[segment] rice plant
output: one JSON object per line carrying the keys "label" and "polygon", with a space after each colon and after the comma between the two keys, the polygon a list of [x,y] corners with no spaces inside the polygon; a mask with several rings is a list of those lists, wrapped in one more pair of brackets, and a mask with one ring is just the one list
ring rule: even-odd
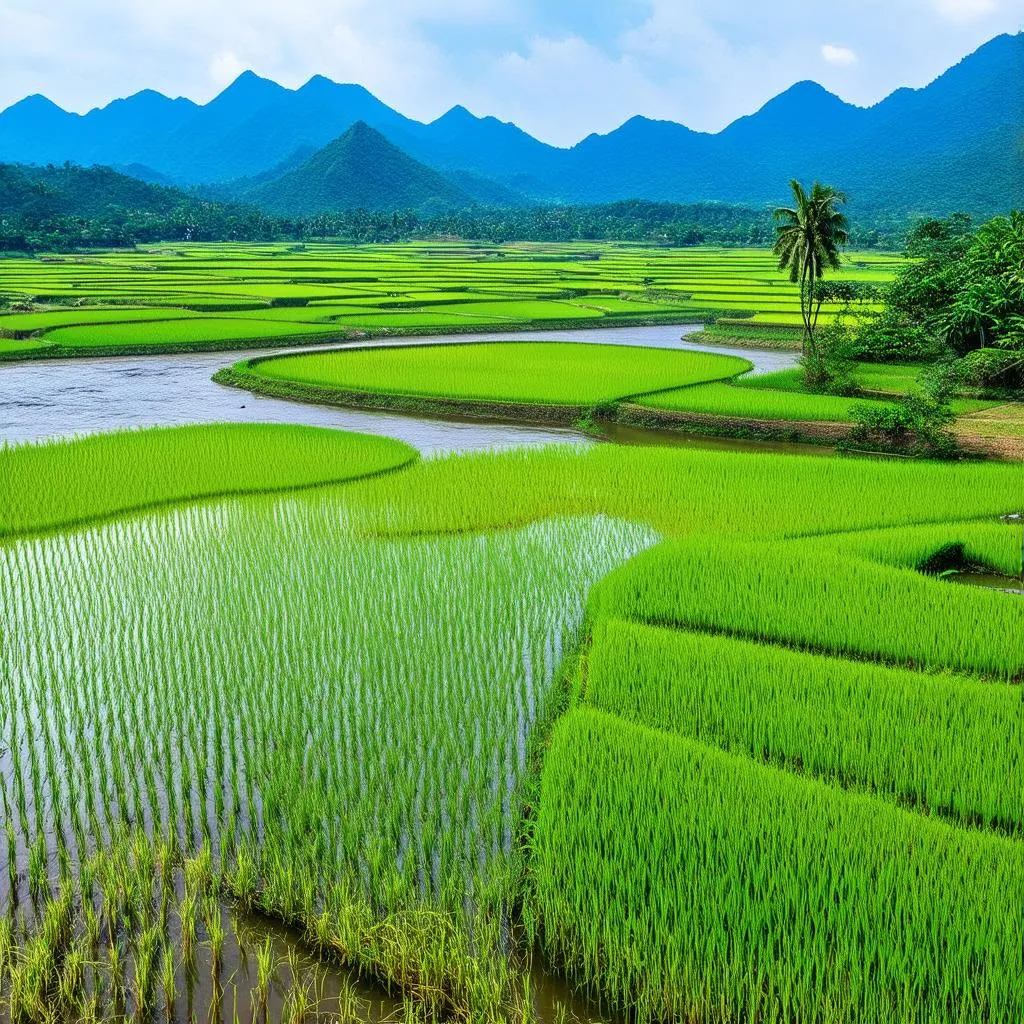
{"label": "rice plant", "polygon": [[384,471],[410,462],[416,455],[410,447],[391,439],[302,426],[216,424],[196,426],[123,431],[69,440],[0,447],[0,537],[73,524],[132,510],[224,494],[279,490],[338,481]]}
{"label": "rice plant", "polygon": [[[499,1007],[506,984],[467,965],[491,949],[497,965],[519,878],[519,799],[535,722],[546,715],[562,653],[576,641],[590,584],[653,539],[652,531],[602,518],[556,520],[507,534],[387,541],[357,537],[337,502],[301,496],[206,504],[8,544],[0,549],[4,636],[0,673],[10,684],[14,717],[2,741],[13,753],[4,766],[6,788],[16,789],[14,764],[25,778],[25,843],[42,830],[59,829],[80,861],[126,822],[144,828],[156,845],[122,850],[96,875],[115,1001],[154,1003],[159,971],[160,891],[142,881],[155,876],[164,836],[186,853],[183,895],[175,912],[183,964],[205,957],[217,975],[225,936],[212,894],[222,889],[283,920],[310,928],[328,910],[332,950],[378,974],[402,980],[448,1010],[477,986]],[[147,936],[130,958],[122,936]],[[421,930],[411,924],[423,905],[431,907]],[[385,944],[380,915],[393,921]],[[348,920],[357,933],[340,943]]]}
{"label": "rice plant", "polygon": [[942,813],[963,824],[996,825],[1018,836],[1024,829],[1024,788],[1006,785],[1006,779],[1024,778],[1024,719],[1019,692],[1013,687],[984,684],[970,679],[929,675],[794,651],[766,644],[611,620],[598,623],[586,658],[586,700],[592,705],[638,723],[666,730],[855,789],[864,789],[927,812]]}
{"label": "rice plant", "polygon": [[715,1022],[949,1021],[1013,1021],[1024,1005],[1020,955],[1024,934],[1024,846],[1009,839],[966,831],[894,807],[590,709],[578,709],[557,723],[547,759],[535,841],[536,906],[547,951],[578,981],[598,987],[617,1005],[635,1007],[640,1015]]}
{"label": "rice plant", "polygon": [[352,394],[402,395],[519,404],[591,406],[612,402],[624,396],[733,376],[750,368],[750,363],[736,357],[662,349],[524,341],[525,342],[401,347],[287,356],[241,364],[237,367],[257,376]]}

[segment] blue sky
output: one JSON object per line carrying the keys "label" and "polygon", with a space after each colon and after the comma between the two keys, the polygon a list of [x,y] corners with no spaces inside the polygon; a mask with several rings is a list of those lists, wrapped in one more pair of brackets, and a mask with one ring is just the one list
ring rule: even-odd
{"label": "blue sky", "polygon": [[245,0],[0,0],[0,37],[4,42],[0,108],[37,91],[79,112],[146,87],[205,102],[247,67],[294,88],[316,73],[364,85],[405,114],[429,121],[456,103],[515,122],[549,143],[571,144],[593,131],[608,132],[633,114],[677,120],[699,130],[715,131],[800,79],[813,78],[849,101],[869,105],[901,85],[922,86],[994,34],[1024,30],[1024,0]]}

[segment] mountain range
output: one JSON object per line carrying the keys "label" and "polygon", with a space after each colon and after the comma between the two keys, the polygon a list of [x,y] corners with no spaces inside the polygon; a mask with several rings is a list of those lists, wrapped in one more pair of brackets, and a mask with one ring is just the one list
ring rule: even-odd
{"label": "mountain range", "polygon": [[212,195],[249,202],[274,212],[297,214],[333,209],[557,203],[593,204],[635,198],[682,203],[716,201],[757,206],[783,199],[789,178],[820,178],[847,190],[859,211],[944,214],[957,209],[987,215],[1024,202],[1024,34],[997,36],[923,89],[900,89],[870,108],[850,105],[813,82],[801,82],[716,134],[694,132],[680,123],[635,117],[608,134],[589,136],[568,149],[546,145],[511,123],[474,115],[459,105],[429,124],[405,117],[361,87],[316,76],[294,91],[247,71],[206,105],[147,90],[81,115],[67,112],[41,95],[33,95],[0,112],[0,161],[28,164],[72,163],[105,165],[157,184],[202,187]]}

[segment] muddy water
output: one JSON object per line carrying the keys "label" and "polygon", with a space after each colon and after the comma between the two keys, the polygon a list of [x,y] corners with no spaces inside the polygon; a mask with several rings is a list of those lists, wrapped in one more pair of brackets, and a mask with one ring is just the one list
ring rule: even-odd
{"label": "muddy water", "polygon": [[[132,427],[210,422],[257,422],[310,424],[396,437],[419,449],[424,455],[556,443],[589,444],[593,441],[575,430],[512,424],[486,423],[334,408],[260,397],[212,383],[211,377],[219,369],[243,358],[267,353],[263,351],[33,361],[0,365],[0,442],[13,443]],[[793,353],[728,349],[690,344],[685,339],[700,327],[662,326],[650,327],[479,334],[377,341],[344,347],[534,339],[686,349],[739,355],[754,363],[756,372],[768,372],[794,365]]]}
{"label": "muddy water", "polygon": [[1024,578],[1007,576],[990,572],[980,571],[967,571],[954,574],[948,577],[953,582],[963,585],[973,586],[1000,591],[1007,594],[1024,595]]}

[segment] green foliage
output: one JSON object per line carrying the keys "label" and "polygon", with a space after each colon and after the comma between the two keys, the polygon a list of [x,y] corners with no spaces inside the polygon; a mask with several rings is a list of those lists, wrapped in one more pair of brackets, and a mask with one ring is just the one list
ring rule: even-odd
{"label": "green foliage", "polygon": [[[0,163],[0,252],[61,252],[95,248],[128,247],[160,241],[266,241],[340,238],[360,243],[379,243],[448,236],[502,242],[626,241],[677,247],[704,245],[767,246],[772,238],[772,222],[766,211],[724,203],[663,203],[633,200],[594,205],[492,206],[471,203],[466,196],[455,207],[439,211],[401,206],[393,195],[386,210],[361,208],[326,211],[330,204],[301,216],[277,216],[225,198],[220,190],[208,186],[201,195],[143,182],[107,168],[67,165],[42,168]],[[866,219],[851,234],[852,243],[861,248],[894,252],[901,247],[906,230],[905,219],[877,215]]]}
{"label": "green foliage", "polygon": [[958,453],[956,438],[947,428],[956,417],[945,396],[926,389],[918,388],[900,397],[894,405],[860,403],[850,410],[854,425],[849,441],[855,446],[866,445],[897,449],[937,458],[955,458]]}
{"label": "green foliage", "polygon": [[937,329],[954,350],[961,353],[971,348],[998,347],[1017,352],[1024,360],[1024,210],[1018,210],[1005,217],[995,218],[980,227],[953,271],[956,282],[955,293],[949,303],[936,309],[934,316]]}
{"label": "green foliage", "polygon": [[983,348],[973,350],[948,367],[947,371],[953,386],[978,389],[984,392],[1021,389],[1024,385],[1024,352],[997,348]]}
{"label": "green foliage", "polygon": [[289,489],[342,480],[395,468],[416,457],[413,449],[392,439],[303,426],[221,424],[118,432],[75,439],[0,448],[0,492],[5,496],[0,511],[0,537],[87,521],[133,509],[217,495]]}
{"label": "green foliage", "polygon": [[297,168],[242,193],[247,201],[275,213],[296,216],[348,209],[385,210],[401,209],[435,211],[473,206],[473,199],[453,179],[413,159],[364,122],[358,121],[342,135],[315,153]]}
{"label": "green foliage", "polygon": [[943,345],[937,336],[913,318],[911,313],[888,306],[879,316],[866,320],[860,325],[855,338],[853,351],[860,358],[880,362],[899,362],[937,359],[943,353]]}
{"label": "green foliage", "polygon": [[887,291],[885,312],[876,322],[865,325],[859,340],[861,353],[877,359],[928,358],[948,348],[960,356],[976,348],[1003,348],[1024,354],[1024,212],[1014,211],[1009,216],[994,218],[974,231],[970,218],[959,213],[945,220],[932,220],[919,223],[908,238],[907,253],[910,258]]}
{"label": "green foliage", "polygon": [[800,359],[800,365],[806,385],[810,391],[839,396],[851,396],[859,391],[854,375],[855,368],[851,332],[843,323],[837,320],[824,326],[816,335],[814,346],[805,350]]}

